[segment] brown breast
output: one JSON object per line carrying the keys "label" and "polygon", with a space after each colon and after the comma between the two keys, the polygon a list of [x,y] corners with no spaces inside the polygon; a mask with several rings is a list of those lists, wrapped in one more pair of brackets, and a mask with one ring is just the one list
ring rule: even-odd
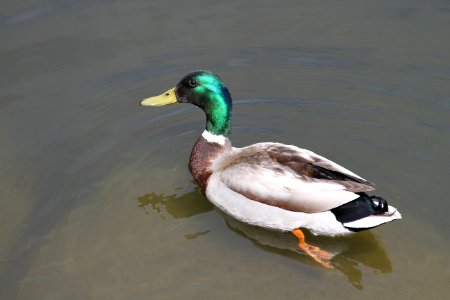
{"label": "brown breast", "polygon": [[230,141],[226,141],[225,146],[217,143],[209,142],[201,135],[196,142],[192,150],[189,163],[189,168],[191,173],[198,183],[204,193],[206,190],[208,180],[212,173],[210,168],[213,161],[222,153],[227,149],[231,147]]}

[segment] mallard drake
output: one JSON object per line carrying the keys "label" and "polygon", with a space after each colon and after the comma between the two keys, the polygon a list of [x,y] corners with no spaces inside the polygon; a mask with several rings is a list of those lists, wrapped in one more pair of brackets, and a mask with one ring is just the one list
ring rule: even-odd
{"label": "mallard drake", "polygon": [[331,268],[330,260],[333,254],[306,243],[302,229],[307,229],[315,235],[337,236],[344,235],[375,227],[387,222],[402,218],[401,214],[384,199],[378,196],[370,196],[366,193],[374,190],[374,184],[341,166],[311,151],[294,146],[271,142],[259,143],[242,148],[236,148],[232,146],[229,138],[231,130],[232,99],[229,90],[218,76],[208,71],[198,71],[186,75],[176,86],[158,96],[148,98],[141,101],[141,106],[159,106],[176,103],[190,103],[201,108],[206,113],[206,128],[193,147],[189,162],[190,171],[209,200],[226,214],[242,222],[274,230],[290,231],[298,238],[298,247],[327,268]]}

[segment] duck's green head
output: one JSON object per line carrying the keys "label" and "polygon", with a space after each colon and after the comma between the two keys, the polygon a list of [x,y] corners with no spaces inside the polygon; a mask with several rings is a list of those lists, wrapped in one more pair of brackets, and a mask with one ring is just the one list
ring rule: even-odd
{"label": "duck's green head", "polygon": [[186,75],[175,87],[170,89],[161,95],[144,99],[141,103],[142,106],[159,106],[176,103],[190,103],[199,107],[205,112],[207,119],[206,129],[213,134],[227,136],[230,134],[231,124],[232,98],[227,88],[221,79],[213,73],[208,71],[197,71]]}

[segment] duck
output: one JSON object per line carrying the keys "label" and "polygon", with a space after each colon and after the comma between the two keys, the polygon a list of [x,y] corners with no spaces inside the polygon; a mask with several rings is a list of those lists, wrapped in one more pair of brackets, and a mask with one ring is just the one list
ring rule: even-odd
{"label": "duck", "polygon": [[160,95],[144,99],[140,102],[140,106],[160,106],[179,103],[190,103],[202,109],[206,116],[206,127],[193,146],[189,161],[190,172],[210,202],[228,216],[244,223],[272,230],[292,233],[297,239],[298,248],[326,268],[333,268],[331,261],[333,254],[306,242],[304,231],[306,230],[313,234],[333,237],[348,235],[375,227],[394,220],[401,219],[401,214],[382,197],[368,194],[374,190],[374,184],[336,163],[307,149],[275,142],[263,142],[240,148],[233,147],[230,140],[232,107],[232,97],[226,85],[218,75],[210,71],[200,70],[185,75],[176,85]]}

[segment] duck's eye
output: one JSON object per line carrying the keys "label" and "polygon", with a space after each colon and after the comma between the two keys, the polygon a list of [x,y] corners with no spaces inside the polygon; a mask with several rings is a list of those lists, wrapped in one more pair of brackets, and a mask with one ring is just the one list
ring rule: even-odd
{"label": "duck's eye", "polygon": [[193,88],[197,86],[197,81],[193,79],[191,79],[188,81],[188,85],[192,88]]}

